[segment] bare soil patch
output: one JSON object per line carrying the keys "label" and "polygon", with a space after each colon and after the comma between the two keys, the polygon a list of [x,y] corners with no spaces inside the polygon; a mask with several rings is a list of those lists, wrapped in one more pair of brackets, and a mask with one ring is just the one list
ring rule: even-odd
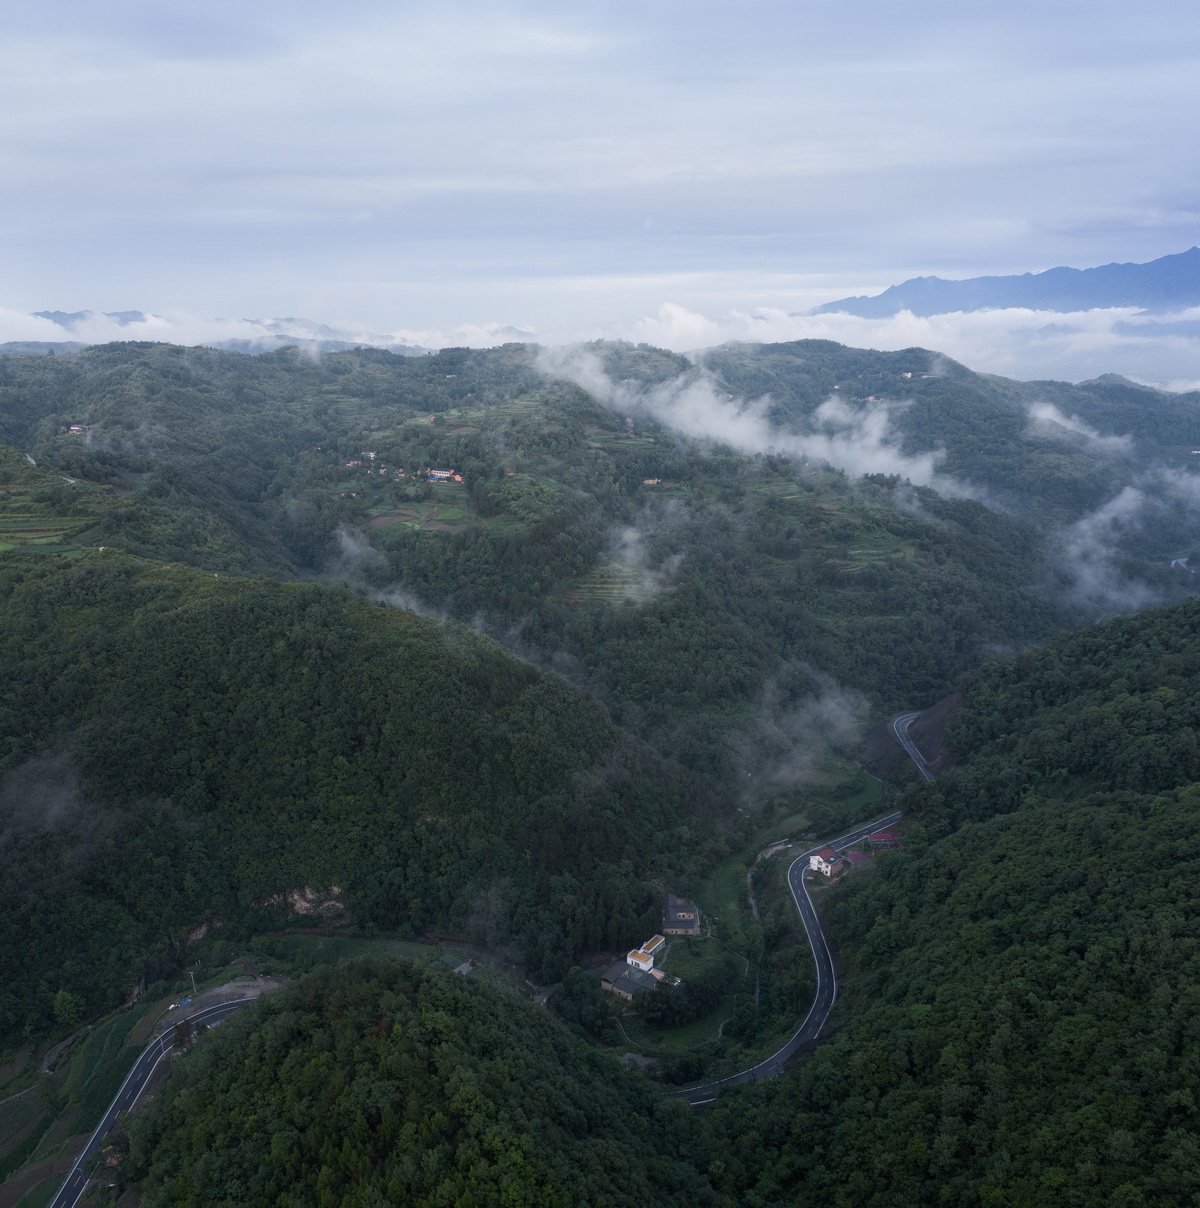
{"label": "bare soil patch", "polygon": [[367,527],[378,528],[398,523],[417,521],[421,519],[420,513],[406,509],[372,518],[367,523]]}
{"label": "bare soil patch", "polygon": [[[954,768],[945,747],[945,734],[949,720],[962,704],[962,695],[957,693],[945,698],[919,715],[911,724],[908,731],[910,739],[925,758],[932,772],[936,775]],[[866,737],[857,755],[857,762],[875,776],[884,778],[906,764],[908,757],[895,735],[891,720],[873,729]]]}

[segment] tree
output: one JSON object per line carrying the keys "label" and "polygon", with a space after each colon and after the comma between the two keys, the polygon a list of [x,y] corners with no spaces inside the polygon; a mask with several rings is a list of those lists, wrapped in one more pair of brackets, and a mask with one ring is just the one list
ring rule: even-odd
{"label": "tree", "polygon": [[79,1024],[83,1017],[85,1002],[81,996],[69,992],[61,988],[56,994],[54,1000],[54,1015],[57,1022],[67,1028],[72,1028]]}

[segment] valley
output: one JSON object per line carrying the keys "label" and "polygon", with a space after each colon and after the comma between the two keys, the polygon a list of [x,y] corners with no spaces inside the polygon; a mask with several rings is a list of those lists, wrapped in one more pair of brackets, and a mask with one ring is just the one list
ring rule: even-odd
{"label": "valley", "polygon": [[[120,1032],[196,963],[214,978],[236,958],[289,980],[178,1060],[149,1114],[122,1139],[121,1179],[154,1203],[267,1203],[292,1186],[298,1203],[459,1202],[626,1202],[740,1204],[1140,1204],[1193,1194],[1188,1092],[1196,726],[1195,489],[1177,455],[1200,423],[1200,402],[1118,381],[1025,384],[973,373],[922,349],[884,353],[805,342],[723,346],[695,362],[645,345],[597,344],[553,365],[528,345],[403,357],[366,349],[308,357],[117,343],[63,356],[0,358],[0,916],[0,1052],[20,1093],[31,1057],[90,1022]],[[696,899],[709,931],[669,949],[663,968],[683,984],[625,1006],[599,990],[600,967],[656,929],[665,892]],[[808,900],[793,853],[904,812],[904,844]],[[947,735],[931,771],[900,756],[908,718],[957,692],[936,723]],[[895,722],[896,754],[882,783],[855,766],[864,733]],[[428,936],[450,936],[456,963],[491,954],[469,977],[455,977]],[[292,909],[304,887],[343,913],[316,921]],[[85,1116],[103,1083],[54,1089]],[[763,437],[730,444],[726,408]],[[549,1128],[558,1158],[532,1144]]]}

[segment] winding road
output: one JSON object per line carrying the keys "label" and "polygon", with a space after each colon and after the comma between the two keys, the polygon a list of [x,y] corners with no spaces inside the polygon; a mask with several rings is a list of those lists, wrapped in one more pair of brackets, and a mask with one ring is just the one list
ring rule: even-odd
{"label": "winding road", "polygon": [[794,859],[788,870],[788,882],[812,951],[817,977],[817,987],[812,1005],[798,1029],[778,1050],[753,1067],[705,1084],[672,1093],[674,1097],[684,1098],[695,1108],[713,1102],[721,1088],[759,1080],[775,1075],[800,1047],[816,1038],[824,1027],[837,995],[837,982],[829,947],[804,881],[809,855],[826,847],[840,848],[848,846],[899,820],[901,813],[897,810],[836,839],[811,847]]}
{"label": "winding road", "polygon": [[[671,1093],[698,1108],[712,1102],[722,1088],[760,1080],[776,1074],[800,1047],[818,1037],[837,998],[837,980],[829,947],[804,881],[810,855],[826,847],[844,848],[899,820],[902,815],[897,810],[828,842],[820,843],[806,850],[794,859],[788,870],[788,882],[811,948],[817,976],[816,993],[807,1015],[792,1036],[776,1051],[753,1067],[711,1082]],[[159,1065],[174,1045],[174,1027],[150,1042],[139,1057],[48,1208],[74,1208],[91,1181],[83,1169],[84,1163],[102,1146],[118,1115],[131,1109]],[[908,728],[919,713],[910,713],[897,718],[892,725],[897,737],[925,779],[934,779],[919,751],[908,737]],[[193,1026],[201,1023],[216,1024],[254,998],[237,999],[204,1009],[185,1020]]]}
{"label": "winding road", "polygon": [[926,781],[934,780],[934,775],[930,770],[925,759],[908,735],[909,728],[914,720],[920,716],[920,712],[914,712],[897,717],[893,723],[893,730],[898,740],[921,774]]}
{"label": "winding road", "polygon": [[[134,1104],[158,1066],[173,1047],[175,1029],[174,1025],[148,1044],[125,1079],[111,1104],[50,1204],[50,1208],[73,1208],[92,1181],[83,1169],[86,1160],[102,1147],[119,1114],[128,1111]],[[243,997],[203,1009],[183,1021],[194,1026],[202,1023],[211,1026],[254,999]]]}

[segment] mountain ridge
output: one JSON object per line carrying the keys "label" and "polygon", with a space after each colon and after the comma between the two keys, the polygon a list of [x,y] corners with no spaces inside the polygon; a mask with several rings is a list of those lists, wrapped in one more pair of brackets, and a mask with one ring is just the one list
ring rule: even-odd
{"label": "mountain ridge", "polygon": [[952,312],[1015,307],[1060,311],[1071,311],[1115,307],[1133,307],[1153,311],[1170,311],[1200,305],[1200,248],[1193,248],[1144,263],[1114,263],[1083,269],[1061,266],[1034,273],[949,280],[935,276],[912,278],[872,296],[847,297],[815,308],[814,314],[845,313],[867,318],[886,318],[905,310],[922,317]]}

